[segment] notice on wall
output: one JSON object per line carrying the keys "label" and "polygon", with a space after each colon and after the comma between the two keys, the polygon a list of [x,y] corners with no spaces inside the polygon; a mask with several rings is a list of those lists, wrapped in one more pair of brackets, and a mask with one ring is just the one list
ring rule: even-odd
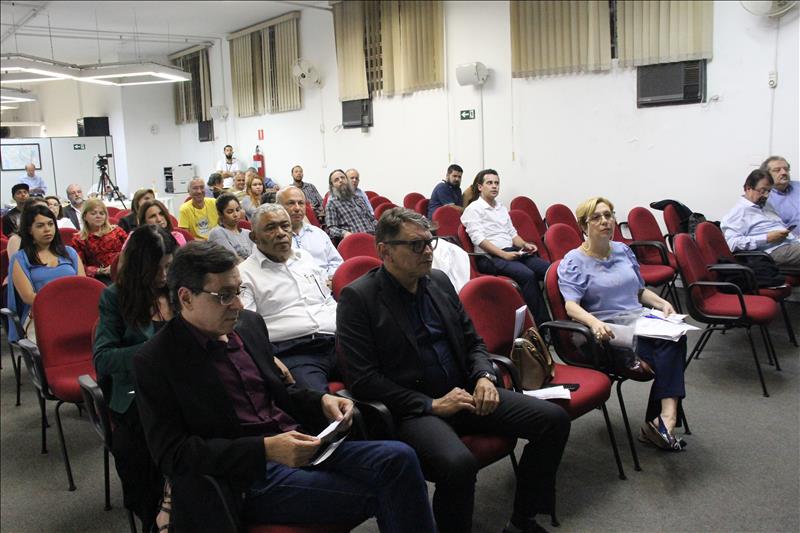
{"label": "notice on wall", "polygon": [[460,120],[474,120],[475,118],[475,110],[473,109],[470,109],[466,110],[461,110],[460,113]]}

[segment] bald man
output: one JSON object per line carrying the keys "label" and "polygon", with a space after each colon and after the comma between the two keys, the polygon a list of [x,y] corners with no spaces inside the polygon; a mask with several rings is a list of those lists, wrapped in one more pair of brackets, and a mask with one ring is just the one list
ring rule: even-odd
{"label": "bald man", "polygon": [[24,183],[28,185],[30,189],[30,196],[43,196],[47,194],[47,186],[43,178],[37,175],[36,174],[36,166],[32,163],[30,163],[25,166],[26,173],[18,178],[17,183]]}

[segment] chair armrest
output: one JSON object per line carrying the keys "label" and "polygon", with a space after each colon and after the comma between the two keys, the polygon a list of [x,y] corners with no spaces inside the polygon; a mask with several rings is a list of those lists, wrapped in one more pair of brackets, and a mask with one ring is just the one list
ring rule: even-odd
{"label": "chair armrest", "polygon": [[[513,390],[520,392],[522,391],[521,379],[518,370],[509,357],[497,354],[489,354],[489,359],[497,370],[499,370],[507,372],[511,378]],[[496,377],[501,378],[501,375]]]}
{"label": "chair armrest", "polygon": [[664,243],[657,241],[632,241],[627,245],[633,249],[638,248],[655,247],[658,251],[661,258],[662,264],[666,266],[671,266],[668,259],[666,246]]}
{"label": "chair armrest", "polygon": [[747,314],[746,305],[741,288],[734,283],[726,282],[696,281],[698,282],[690,283],[687,289],[690,298],[693,302],[694,299],[692,295],[694,287],[701,287],[730,288],[738,297],[742,312],[738,317],[716,315],[712,315],[702,312],[695,304],[693,306],[701,316],[706,318],[724,320],[728,321],[733,320],[742,320]]}
{"label": "chair armrest", "polygon": [[19,317],[17,313],[8,308],[0,308],[0,313],[8,318],[8,320],[13,322],[16,330],[19,335],[21,335],[21,338],[24,338],[25,332],[24,328],[23,328]]}
{"label": "chair armrest", "polygon": [[600,354],[603,348],[596,340],[590,328],[578,322],[571,320],[557,320],[545,322],[539,326],[539,330],[547,330],[551,332],[550,337],[555,343],[559,342],[557,333],[560,331],[566,331],[579,334],[583,336],[590,348],[591,355],[593,360],[591,364],[571,360],[562,354],[557,352],[560,358],[566,363],[575,366],[599,370],[604,368],[600,361]]}
{"label": "chair armrest", "polygon": [[750,250],[748,251],[744,250],[733,252],[734,257],[753,257],[760,256],[768,258],[774,262],[774,260],[767,252],[759,250]]}
{"label": "chair armrest", "polygon": [[347,390],[343,390],[336,393],[340,396],[349,399],[355,403],[363,420],[365,429],[370,439],[375,440],[394,439],[396,433],[394,424],[394,420],[388,408],[382,402],[357,399]]}
{"label": "chair armrest", "polygon": [[22,350],[23,359],[33,382],[34,386],[38,389],[42,396],[46,396],[49,392],[49,387],[44,370],[40,352],[37,345],[28,339],[20,339],[17,344]]}
{"label": "chair armrest", "polygon": [[722,263],[720,264],[707,265],[708,270],[713,272],[730,273],[739,273],[743,275],[747,284],[747,292],[750,294],[758,294],[758,285],[756,281],[754,271],[749,267],[745,265],[730,263]]}

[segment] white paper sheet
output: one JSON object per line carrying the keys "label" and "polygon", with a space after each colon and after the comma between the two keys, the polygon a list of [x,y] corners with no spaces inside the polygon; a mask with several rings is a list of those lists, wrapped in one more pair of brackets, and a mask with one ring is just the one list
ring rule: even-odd
{"label": "white paper sheet", "polygon": [[515,321],[514,332],[513,339],[519,338],[523,328],[527,311],[527,305],[523,305],[515,311]]}
{"label": "white paper sheet", "polygon": [[570,391],[562,386],[555,386],[553,387],[548,387],[536,390],[529,390],[523,391],[524,394],[533,397],[545,400],[552,399],[571,399],[571,391]]}

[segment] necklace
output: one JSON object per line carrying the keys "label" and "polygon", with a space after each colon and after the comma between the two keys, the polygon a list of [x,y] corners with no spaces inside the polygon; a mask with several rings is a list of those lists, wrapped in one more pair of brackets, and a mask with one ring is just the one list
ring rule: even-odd
{"label": "necklace", "polygon": [[581,245],[581,249],[585,254],[595,258],[602,259],[607,259],[611,255],[611,251],[610,246],[608,250],[605,254],[598,254],[590,250],[588,243],[589,242],[585,242],[585,243]]}

